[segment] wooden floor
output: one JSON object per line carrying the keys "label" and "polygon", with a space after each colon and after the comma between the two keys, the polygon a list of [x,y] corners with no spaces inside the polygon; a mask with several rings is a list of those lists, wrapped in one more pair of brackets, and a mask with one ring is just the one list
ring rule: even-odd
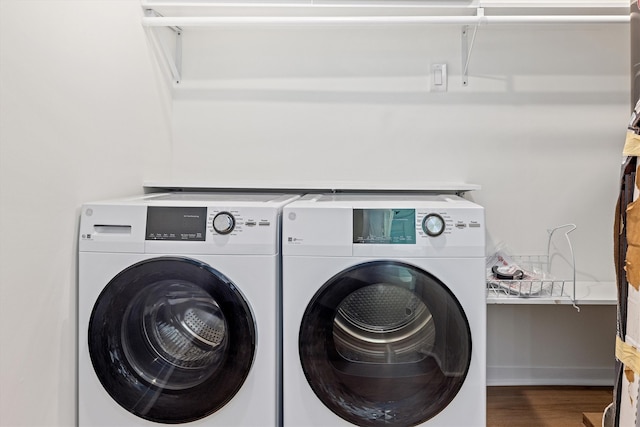
{"label": "wooden floor", "polygon": [[612,400],[612,387],[487,387],[487,427],[561,427],[582,426],[583,413],[602,413]]}

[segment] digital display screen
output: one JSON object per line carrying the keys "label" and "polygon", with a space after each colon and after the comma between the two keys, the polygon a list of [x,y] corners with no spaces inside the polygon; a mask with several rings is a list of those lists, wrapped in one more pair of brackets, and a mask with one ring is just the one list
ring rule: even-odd
{"label": "digital display screen", "polygon": [[150,206],[147,210],[146,240],[192,241],[205,241],[206,233],[206,229],[207,211],[206,207],[154,207]]}
{"label": "digital display screen", "polygon": [[362,244],[416,244],[416,216],[415,209],[353,209],[353,243]]}

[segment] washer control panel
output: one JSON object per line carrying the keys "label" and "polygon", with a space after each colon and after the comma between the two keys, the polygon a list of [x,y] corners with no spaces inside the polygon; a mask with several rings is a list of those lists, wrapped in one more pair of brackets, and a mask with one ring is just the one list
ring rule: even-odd
{"label": "washer control panel", "polygon": [[206,207],[184,207],[162,206],[151,206],[147,208],[146,219],[146,227],[145,240],[178,241],[206,241],[205,231],[206,227]]}
{"label": "washer control panel", "polygon": [[235,226],[235,217],[231,213],[227,212],[220,212],[214,216],[212,222],[212,226],[213,230],[219,234],[225,235],[230,233],[234,230]]}
{"label": "washer control panel", "polygon": [[274,210],[255,208],[225,208],[209,207],[208,210],[207,226],[209,234],[214,237],[219,236],[233,236],[237,239],[241,239],[247,233],[251,236],[255,236],[261,234],[267,230],[275,230],[277,223],[277,215],[274,215]]}
{"label": "washer control panel", "polygon": [[297,195],[261,193],[205,193],[178,192],[174,193],[151,193],[139,197],[83,204],[79,236],[79,250],[93,252],[118,252],[155,254],[248,255],[274,255],[279,253],[282,209],[284,205],[298,199]]}
{"label": "washer control panel", "polygon": [[277,230],[278,215],[276,210],[272,209],[253,208],[198,206],[149,206],[147,209],[145,237],[145,241],[215,242],[219,244],[254,242],[261,239],[272,241]]}

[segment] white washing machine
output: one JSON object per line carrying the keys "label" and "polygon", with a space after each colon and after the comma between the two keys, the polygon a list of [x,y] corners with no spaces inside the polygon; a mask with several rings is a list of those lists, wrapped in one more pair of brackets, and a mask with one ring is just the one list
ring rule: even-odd
{"label": "white washing machine", "polygon": [[283,357],[284,426],[413,426],[418,425],[468,427],[486,425],[486,376],[485,233],[483,208],[465,199],[451,195],[422,195],[329,194],[306,196],[286,206],[283,213]]}
{"label": "white washing machine", "polygon": [[159,423],[207,426],[273,426],[279,424],[280,391],[279,387],[280,363],[278,359],[279,337],[280,232],[282,207],[299,196],[279,194],[229,194],[166,193],[148,195],[131,199],[87,204],[82,207],[79,236],[78,349],[78,422],[80,426],[150,426]]}

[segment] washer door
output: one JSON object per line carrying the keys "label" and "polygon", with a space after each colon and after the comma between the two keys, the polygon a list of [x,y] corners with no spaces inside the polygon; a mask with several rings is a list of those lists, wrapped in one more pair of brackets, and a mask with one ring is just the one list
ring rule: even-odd
{"label": "washer door", "polygon": [[377,261],[358,265],[343,271],[332,278],[317,292],[307,307],[301,325],[299,337],[299,355],[307,381],[319,399],[334,413],[353,424],[364,426],[387,425],[405,426],[421,424],[435,416],[453,400],[464,382],[471,360],[471,336],[468,321],[460,304],[448,288],[434,276],[413,266],[399,262]]}
{"label": "washer door", "polygon": [[255,323],[249,305],[231,281],[208,265],[186,258],[162,257],[140,262],[124,270],[111,280],[100,295],[92,311],[88,332],[89,352],[94,369],[101,383],[114,400],[128,411],[144,419],[165,423],[184,423],[206,417],[224,406],[238,391],[249,373],[255,353]]}

